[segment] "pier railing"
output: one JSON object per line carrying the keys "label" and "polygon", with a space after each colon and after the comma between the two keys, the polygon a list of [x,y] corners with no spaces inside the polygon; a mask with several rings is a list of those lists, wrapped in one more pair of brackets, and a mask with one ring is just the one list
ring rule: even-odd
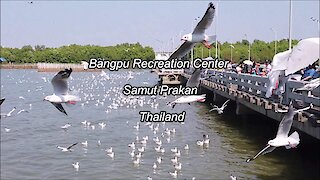
{"label": "pier railing", "polygon": [[[258,97],[265,98],[266,90],[267,92],[268,78],[264,77],[247,74],[238,74],[234,72],[223,71],[215,70],[208,70],[206,76],[206,80],[212,82],[225,86],[231,91],[242,91],[247,93]],[[309,105],[311,103],[316,106],[320,106],[320,96],[319,98],[320,87],[319,87],[310,92],[312,93],[302,92],[297,92],[296,89],[305,85],[306,82],[302,81],[288,80],[285,86],[285,91],[282,95],[283,99],[282,98],[281,104],[288,105],[292,100],[304,102],[305,105]],[[191,74],[191,70],[185,70],[185,73],[189,75]],[[203,79],[202,82],[206,82]]]}

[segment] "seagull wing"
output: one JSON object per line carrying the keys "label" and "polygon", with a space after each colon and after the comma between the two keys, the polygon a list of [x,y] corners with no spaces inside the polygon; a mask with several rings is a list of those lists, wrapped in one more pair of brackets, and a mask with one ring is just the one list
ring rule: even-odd
{"label": "seagull wing", "polygon": [[215,110],[216,110],[220,109],[216,107],[209,110],[209,112],[211,112]]}
{"label": "seagull wing", "polygon": [[57,103],[51,102],[59,111],[67,115],[67,114],[61,103]]}
{"label": "seagull wing", "polygon": [[312,64],[319,59],[320,55],[319,48],[320,50],[319,43],[320,39],[318,38],[307,38],[309,39],[304,39],[298,42],[298,44],[294,47],[293,48],[286,65],[285,75],[287,76],[288,75],[294,73],[299,70],[306,67],[311,64]]}
{"label": "seagull wing", "polygon": [[183,43],[176,51],[172,53],[168,59],[168,60],[175,59],[179,59],[185,56],[195,45],[195,43],[192,43],[187,41]]}
{"label": "seagull wing", "polygon": [[266,154],[272,152],[276,147],[275,146],[267,145],[266,147],[259,152],[252,158],[247,159],[247,162],[249,162],[257,158],[258,156]]}
{"label": "seagull wing", "polygon": [[204,15],[199,23],[198,23],[193,32],[193,34],[204,34],[205,30],[212,24],[214,16],[215,11],[215,7],[212,2],[210,2],[208,7]]}
{"label": "seagull wing", "polygon": [[186,86],[189,87],[198,87],[198,86],[200,82],[201,69],[195,69],[195,70],[191,76],[188,80]]}
{"label": "seagull wing", "polygon": [[78,143],[78,142],[71,145],[68,147],[66,148],[69,149],[70,149],[74,146],[78,144]]}
{"label": "seagull wing", "polygon": [[222,106],[222,108],[224,108],[228,105],[227,104],[230,100],[229,98],[227,101],[226,100]]}
{"label": "seagull wing", "polygon": [[291,128],[291,126],[293,122],[294,110],[292,105],[290,105],[289,108],[288,112],[285,114],[279,125],[277,133],[276,138],[281,137],[286,137],[284,138],[288,137],[289,132]]}
{"label": "seagull wing", "polygon": [[5,98],[4,98],[0,100],[0,105],[4,102]]}
{"label": "seagull wing", "polygon": [[72,72],[72,68],[68,69],[66,69],[62,71],[59,71],[53,78],[51,82],[53,86],[55,94],[66,94],[68,90],[68,85],[67,80]]}

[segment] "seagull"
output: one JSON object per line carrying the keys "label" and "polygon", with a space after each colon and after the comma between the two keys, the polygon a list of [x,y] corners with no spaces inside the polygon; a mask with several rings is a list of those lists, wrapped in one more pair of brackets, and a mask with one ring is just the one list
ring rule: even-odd
{"label": "seagull", "polygon": [[206,94],[201,94],[203,95],[197,95],[183,96],[177,99],[172,102],[171,102],[166,105],[171,105],[173,110],[173,108],[174,108],[176,104],[179,104],[186,103],[190,105],[191,102],[204,102],[206,97]]}
{"label": "seagull", "polygon": [[203,135],[203,140],[204,144],[208,145],[210,142],[209,136],[207,135]]}
{"label": "seagull", "polygon": [[79,163],[80,162],[75,162],[77,163],[72,163],[72,165],[76,170],[77,171],[78,171],[80,166]]}
{"label": "seagull", "polygon": [[72,72],[72,68],[68,69],[66,69],[62,71],[59,71],[53,78],[51,82],[53,86],[54,90],[54,94],[45,97],[44,100],[47,101],[51,102],[59,111],[67,115],[67,114],[61,103],[75,104],[78,100],[79,102],[79,97],[72,95],[68,94],[68,85],[67,80]]}
{"label": "seagull", "polygon": [[233,180],[237,180],[237,177],[232,175],[230,175],[230,179]]}
{"label": "seagull", "polygon": [[112,153],[113,152],[113,148],[111,146],[109,149],[108,147],[105,151],[108,153]]}
{"label": "seagull", "polygon": [[21,110],[17,112],[19,113],[16,114],[19,114],[23,112],[25,112],[29,113],[30,112],[24,109]]}
{"label": "seagull", "polygon": [[213,21],[214,16],[215,12],[215,7],[212,2],[210,2],[206,11],[200,22],[198,23],[193,32],[182,36],[181,40],[185,41],[176,51],[171,54],[168,60],[175,59],[179,59],[185,56],[196,44],[197,43],[202,43],[205,47],[210,48],[211,48],[211,43],[216,40],[216,36],[209,36],[205,34],[205,30],[209,28]]}
{"label": "seagull", "polygon": [[171,149],[171,152],[176,153],[177,153],[178,150],[176,146],[174,149]]}
{"label": "seagull", "polygon": [[5,132],[10,132],[11,129],[7,128],[3,128],[5,129]]}
{"label": "seagull", "polygon": [[179,162],[178,164],[174,165],[174,168],[177,170],[181,170],[182,168],[182,164]]}
{"label": "seagull", "polygon": [[285,146],[286,149],[295,148],[299,143],[300,142],[299,135],[296,131],[294,132],[288,137],[289,131],[290,131],[293,120],[294,115],[297,113],[311,108],[312,107],[308,107],[294,111],[292,104],[291,105],[290,103],[288,112],[285,114],[282,120],[279,125],[277,134],[275,139],[269,140],[267,146],[264,148],[259,152],[252,158],[247,159],[246,162],[249,162],[255,159],[260,155],[264,155],[265,154],[273,151],[276,147]]}
{"label": "seagull", "polygon": [[12,107],[14,108],[9,112],[6,114],[1,114],[1,116],[8,117],[10,117],[12,113],[16,110],[16,107]]}
{"label": "seagull", "polygon": [[110,153],[106,154],[113,159],[115,154],[114,152],[112,152]]}
{"label": "seagull", "polygon": [[171,161],[173,164],[177,164],[178,162],[178,157],[173,157],[175,158],[171,159]]}
{"label": "seagull", "polygon": [[68,129],[71,125],[68,123],[63,126],[61,126],[61,129],[66,130],[64,131],[68,130]]}
{"label": "seagull", "polygon": [[186,84],[187,87],[198,87],[200,82],[201,69],[195,69],[191,76],[188,80]]}
{"label": "seagull", "polygon": [[184,147],[184,150],[189,150],[189,145],[187,143]]}
{"label": "seagull", "polygon": [[160,163],[161,165],[162,159],[161,157],[157,157],[157,161],[159,165]]}
{"label": "seagull", "polygon": [[89,146],[88,145],[87,139],[86,141],[80,143],[85,147]]}
{"label": "seagull", "polygon": [[129,81],[129,80],[134,78],[134,76],[132,76],[132,72],[130,70],[129,73],[127,77],[127,81]]}
{"label": "seagull", "polygon": [[139,165],[140,163],[140,158],[137,158],[137,159],[132,162],[136,165]]}
{"label": "seagull", "polygon": [[298,42],[298,44],[292,49],[277,54],[273,57],[272,66],[272,70],[268,74],[269,81],[266,96],[267,98],[271,97],[273,89],[275,89],[277,83],[279,79],[281,80],[278,87],[277,91],[281,91],[285,90],[284,85],[288,78],[287,76],[300,70],[304,68],[313,63],[319,59],[319,53],[320,55],[319,48],[320,50],[319,44],[320,38],[307,38],[309,39],[304,39]]}
{"label": "seagull", "polygon": [[69,146],[70,147],[65,147],[57,146],[57,148],[61,150],[63,152],[71,152],[74,150],[70,148],[72,148],[72,147],[78,144],[79,143],[75,143]]}
{"label": "seagull", "polygon": [[175,172],[169,172],[169,173],[175,180],[177,177],[177,170],[173,171]]}
{"label": "seagull", "polygon": [[157,167],[157,165],[154,161],[153,167],[154,171]]}
{"label": "seagull", "polygon": [[195,143],[199,146],[203,146],[204,145],[204,141],[203,140],[199,140]]}
{"label": "seagull", "polygon": [[222,106],[219,108],[218,106],[210,104],[213,108],[208,111],[210,112],[215,110],[219,113],[217,114],[222,114],[224,109],[227,107],[227,103],[231,100],[229,98],[228,100],[224,102]]}
{"label": "seagull", "polygon": [[106,127],[106,123],[102,122],[101,123],[97,123],[101,126],[101,129],[104,129]]}

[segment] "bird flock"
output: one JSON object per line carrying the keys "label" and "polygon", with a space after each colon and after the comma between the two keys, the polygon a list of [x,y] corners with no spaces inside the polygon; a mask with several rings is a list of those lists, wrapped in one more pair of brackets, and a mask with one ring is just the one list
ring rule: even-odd
{"label": "bird flock", "polygon": [[[138,119],[128,119],[123,123],[125,127],[128,127],[127,131],[133,134],[132,138],[123,143],[123,147],[127,148],[127,155],[120,152],[109,143],[105,143],[104,137],[98,138],[94,141],[88,138],[78,139],[73,142],[63,142],[55,144],[56,151],[69,154],[76,153],[83,149],[83,153],[87,153],[92,148],[96,148],[101,149],[101,157],[111,160],[111,162],[116,161],[119,156],[123,157],[128,156],[128,163],[132,165],[132,168],[138,168],[142,166],[149,166],[150,157],[145,160],[145,154],[154,153],[153,163],[150,166],[150,171],[145,178],[150,179],[154,176],[161,175],[168,178],[179,178],[183,173],[184,165],[181,160],[187,157],[190,149],[202,151],[200,149],[209,148],[210,141],[209,135],[205,134],[201,135],[198,141],[195,141],[191,144],[186,143],[183,145],[179,144],[175,144],[176,136],[180,133],[176,127],[184,125],[184,122],[171,125],[175,123],[156,122],[142,122]],[[97,132],[110,131],[112,130],[108,117],[124,110],[128,110],[134,112],[146,108],[156,111],[166,106],[169,111],[171,108],[167,106],[165,101],[169,101],[171,97],[161,96],[126,96],[122,94],[122,86],[118,84],[130,83],[137,76],[143,76],[143,72],[106,73],[103,71],[100,73],[94,73],[83,79],[76,79],[71,76],[69,78],[68,94],[78,96],[81,100],[74,105],[65,107],[66,111],[70,111],[67,116],[57,110],[52,106],[47,105],[49,109],[62,119],[68,119],[67,122],[56,127],[64,134],[69,134],[73,133],[73,129],[80,128],[87,131]],[[106,118],[97,120],[84,118],[81,122],[76,122],[72,117],[75,109],[79,113],[84,113],[87,108],[102,108]],[[20,109],[14,108],[8,112],[0,115],[5,119],[15,116],[21,116],[21,113],[33,114],[33,103],[37,103],[48,104],[40,99],[38,102],[28,102],[28,97],[19,96],[18,100],[26,102],[23,104],[29,104],[29,108]],[[45,97],[50,91],[48,87],[42,86],[37,86],[32,89],[28,89],[28,92],[33,91]],[[69,166],[79,173],[84,162],[76,158],[75,160],[71,160]],[[39,78],[50,87],[50,75]],[[146,84],[154,85],[151,79],[147,79],[141,83]],[[170,170],[166,171],[168,164],[172,164]],[[5,132],[10,132],[10,128],[6,127]],[[118,139],[110,135],[111,139]],[[100,94],[96,93],[97,91],[105,93]],[[78,84],[78,80],[84,82]],[[16,83],[23,83],[22,80]],[[190,177],[191,180],[197,177]],[[58,125],[60,120],[57,120]]]}

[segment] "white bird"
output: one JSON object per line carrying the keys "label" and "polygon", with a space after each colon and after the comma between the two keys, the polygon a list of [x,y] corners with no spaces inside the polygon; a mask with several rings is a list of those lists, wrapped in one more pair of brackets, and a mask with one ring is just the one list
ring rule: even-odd
{"label": "white bird", "polygon": [[133,158],[135,154],[135,150],[133,150],[129,153],[132,158]]}
{"label": "white bird", "polygon": [[222,114],[224,110],[227,106],[227,103],[231,100],[229,99],[226,101],[225,101],[221,107],[219,107],[215,105],[210,104],[213,108],[208,111],[211,112],[215,110],[219,113],[217,114]]}
{"label": "white bird", "polygon": [[16,113],[19,114],[23,112],[25,112],[29,113],[30,112],[24,109],[21,110]]}
{"label": "white bird", "polygon": [[61,129],[66,130],[71,126],[68,122],[67,124],[66,124],[63,126],[61,126]]}
{"label": "white bird", "polygon": [[6,114],[1,114],[1,116],[8,117],[10,117],[12,114],[16,109],[16,107],[14,107],[11,111]]}
{"label": "white bird", "polygon": [[153,179],[149,176],[148,175],[147,180],[151,180]]}
{"label": "white bird", "polygon": [[70,148],[72,148],[72,147],[78,144],[79,143],[75,143],[69,146],[70,147],[65,147],[57,146],[57,148],[61,150],[63,152],[71,152],[74,150]]}
{"label": "white bird", "polygon": [[288,78],[287,76],[296,72],[304,68],[318,60],[320,55],[319,48],[320,50],[319,44],[320,38],[307,38],[309,39],[304,39],[298,42],[298,43],[292,50],[288,50],[277,54],[273,57],[272,66],[272,70],[268,74],[269,81],[266,94],[266,97],[269,98],[272,94],[273,88],[274,90],[279,79],[281,80],[278,87],[277,91],[281,91],[285,90],[284,85]]}
{"label": "white bird", "polygon": [[187,143],[184,147],[185,150],[189,150],[189,145]]}
{"label": "white bird", "polygon": [[5,132],[10,132],[11,129],[7,128],[3,128],[5,129]]}
{"label": "white bird", "polygon": [[54,94],[45,97],[44,100],[47,101],[51,102],[59,111],[67,115],[67,114],[61,103],[75,104],[76,102],[80,100],[79,97],[69,94],[68,93],[68,85],[67,80],[72,72],[72,71],[71,67],[70,69],[66,69],[63,71],[59,71],[53,78],[51,82],[53,86],[54,90]]}
{"label": "white bird", "polygon": [[287,148],[285,149],[295,148],[300,142],[299,135],[296,131],[294,132],[288,137],[289,132],[291,128],[291,126],[293,122],[293,118],[296,113],[309,109],[311,108],[309,107],[305,108],[294,111],[292,104],[291,105],[290,103],[288,112],[285,114],[282,120],[279,125],[277,134],[275,139],[269,140],[267,146],[259,152],[252,158],[247,159],[246,162],[249,162],[255,159],[260,155],[264,155],[265,154],[273,151],[276,147],[284,146]]}
{"label": "white bird", "polygon": [[79,163],[80,162],[75,162],[77,163],[72,163],[72,165],[76,170],[77,171],[78,171],[80,166]]}
{"label": "white bird", "polygon": [[114,158],[115,154],[114,152],[110,152],[112,153],[108,153],[107,155],[112,158]]}
{"label": "white bird", "polygon": [[177,170],[181,170],[182,168],[182,164],[179,162],[178,164],[174,165],[174,168]]}
{"label": "white bird", "polygon": [[174,108],[176,104],[181,104],[186,103],[190,105],[190,103],[195,102],[204,102],[206,98],[206,94],[201,94],[203,95],[197,95],[183,96],[177,99],[172,102],[171,102],[167,104],[172,106],[172,108]]}
{"label": "white bird", "polygon": [[136,158],[141,158],[142,157],[142,153],[140,151],[136,156]]}
{"label": "white bird", "polygon": [[230,175],[230,179],[233,180],[237,180],[237,177],[232,175]]}
{"label": "white bird", "polygon": [[198,147],[199,146],[203,146],[204,145],[204,141],[202,140],[200,141],[199,139],[197,142]]}
{"label": "white bird", "polygon": [[171,152],[176,153],[178,150],[176,146],[175,148],[171,149]]}
{"label": "white bird", "polygon": [[185,56],[196,44],[197,43],[202,43],[205,47],[210,48],[211,48],[211,43],[216,40],[216,36],[209,36],[205,34],[205,30],[210,27],[211,23],[212,24],[215,12],[215,6],[210,2],[206,11],[200,22],[198,23],[193,32],[182,36],[181,40],[185,41],[175,52],[171,54],[168,60],[175,59],[179,59]]}
{"label": "white bird", "polygon": [[175,158],[171,159],[171,161],[173,164],[177,164],[178,162],[178,157],[173,157]]}
{"label": "white bird", "polygon": [[180,157],[181,155],[181,151],[179,149],[175,154],[176,157]]}
{"label": "white bird", "polygon": [[177,170],[173,171],[175,172],[169,172],[169,173],[175,180],[177,177]]}
{"label": "white bird", "polygon": [[135,149],[135,143],[133,142],[129,144],[128,143],[128,147],[132,147],[130,148]]}
{"label": "white bird", "polygon": [[86,141],[80,143],[85,147],[89,146],[88,145],[87,139]]}
{"label": "white bird", "polygon": [[140,158],[137,158],[137,159],[132,162],[136,165],[139,165],[140,163]]}
{"label": "white bird", "polygon": [[162,159],[161,157],[157,157],[157,161],[159,165],[160,163],[161,165]]}
{"label": "white bird", "polygon": [[102,130],[103,129],[106,127],[106,123],[102,122],[97,124],[101,125],[100,126]]}
{"label": "white bird", "polygon": [[108,147],[105,151],[108,153],[112,153],[113,152],[113,148],[111,146],[109,149]]}
{"label": "white bird", "polygon": [[145,151],[145,147],[140,147],[142,148],[138,148],[139,153],[140,152],[144,152]]}
{"label": "white bird", "polygon": [[154,161],[153,168],[154,169],[158,168],[157,167],[157,165]]}

